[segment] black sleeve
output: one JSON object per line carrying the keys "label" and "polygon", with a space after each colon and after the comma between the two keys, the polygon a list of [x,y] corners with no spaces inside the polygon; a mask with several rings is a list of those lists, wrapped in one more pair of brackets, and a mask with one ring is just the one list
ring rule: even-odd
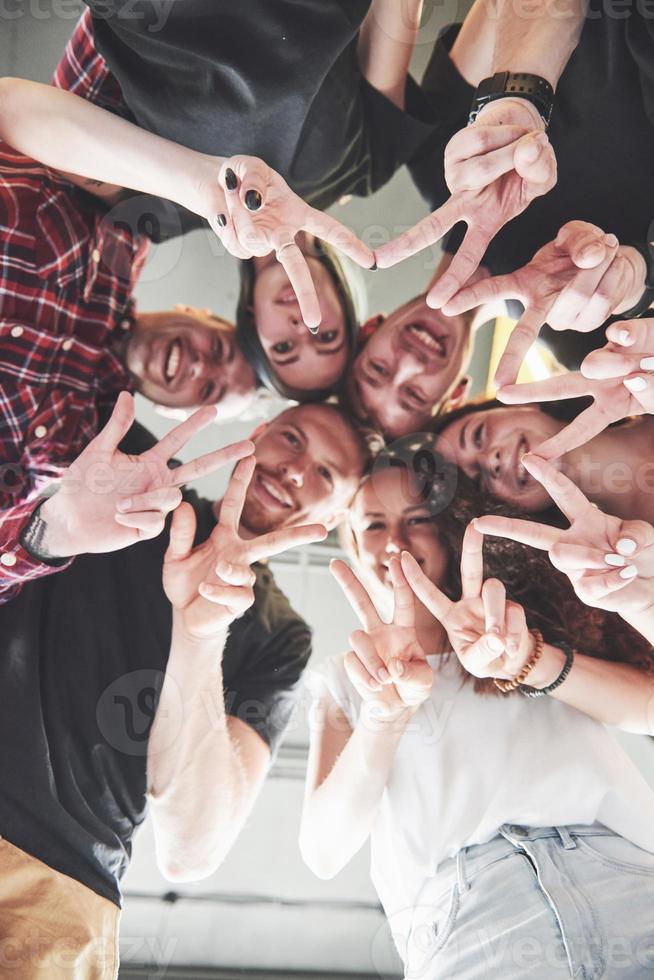
{"label": "black sleeve", "polygon": [[[256,659],[248,658],[231,678],[225,681],[225,704],[227,713],[250,725],[268,744],[274,759],[298,698],[299,683],[310,656],[312,643],[310,627],[297,617],[287,621],[281,628],[276,628],[268,634],[257,653]],[[229,639],[238,639],[233,631]]]}

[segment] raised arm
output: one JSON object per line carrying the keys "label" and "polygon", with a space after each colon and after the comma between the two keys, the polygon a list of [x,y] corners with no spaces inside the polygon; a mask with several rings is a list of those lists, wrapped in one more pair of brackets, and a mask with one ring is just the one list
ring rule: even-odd
{"label": "raised arm", "polygon": [[395,611],[392,625],[382,623],[366,590],[346,564],[336,560],[331,569],[364,627],[350,636],[352,648],[344,657],[344,666],[349,682],[361,699],[361,707],[354,729],[328,690],[317,695],[310,718],[311,741],[304,807],[300,835],[300,848],[305,862],[319,878],[330,878],[337,874],[359,850],[370,834],[394,761],[397,747],[415,711],[430,694],[433,675],[415,634],[413,600],[396,561],[391,563],[395,597]]}
{"label": "raised arm", "polygon": [[400,108],[404,109],[406,79],[419,30],[423,4],[423,0],[373,0],[359,33],[358,56],[361,72],[369,83]]}
{"label": "raised arm", "polygon": [[493,16],[495,20],[495,41],[492,62],[492,72],[503,71],[524,72],[544,77],[555,88],[563,71],[578,43],[587,9],[587,0],[568,0],[554,9],[549,0],[500,0],[493,7]]}

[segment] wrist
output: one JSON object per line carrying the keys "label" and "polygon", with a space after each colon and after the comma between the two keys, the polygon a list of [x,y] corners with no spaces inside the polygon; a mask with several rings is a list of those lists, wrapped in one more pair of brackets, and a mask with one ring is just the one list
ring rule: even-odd
{"label": "wrist", "polygon": [[554,682],[561,673],[566,661],[566,655],[562,650],[544,642],[541,656],[524,681],[525,685],[538,689],[544,689]]}
{"label": "wrist", "polygon": [[207,219],[225,210],[225,197],[223,189],[219,182],[219,174],[222,166],[227,158],[209,155],[193,151],[192,157],[182,176],[182,190],[176,194],[178,202],[191,211]]}
{"label": "wrist", "polygon": [[72,557],[82,552],[75,543],[69,529],[65,514],[66,509],[64,499],[59,493],[55,493],[41,504],[30,523],[25,539],[28,550],[47,559],[63,559]]}
{"label": "wrist", "polygon": [[647,266],[644,258],[637,248],[630,246],[621,246],[618,253],[628,262],[631,274],[631,285],[624,299],[616,307],[612,313],[619,315],[625,311],[633,309],[639,302],[646,288]]}

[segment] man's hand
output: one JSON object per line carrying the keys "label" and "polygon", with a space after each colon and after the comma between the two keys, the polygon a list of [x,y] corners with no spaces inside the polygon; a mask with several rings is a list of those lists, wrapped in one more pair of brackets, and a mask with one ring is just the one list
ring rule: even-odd
{"label": "man's hand", "polygon": [[616,378],[604,380],[590,380],[578,372],[571,372],[536,382],[504,386],[497,393],[498,399],[506,404],[525,404],[592,396],[593,404],[582,412],[559,432],[531,450],[545,460],[553,460],[588,442],[611,424],[633,415],[644,414],[647,410],[626,385],[631,379]]}
{"label": "man's hand", "polygon": [[537,124],[526,102],[525,107],[512,105],[503,110],[504,125],[492,125],[493,116],[486,116],[493,105],[483,112],[474,124],[454,136],[446,150],[448,182],[453,195],[443,206],[401,236],[376,250],[376,260],[380,268],[390,267],[438,241],[461,220],[468,226],[463,241],[446,272],[429,291],[426,302],[433,308],[444,307],[476,271],[492,239],[505,224],[524,210],[534,198],[548,192],[556,182],[556,162],[545,133],[533,130]]}
{"label": "man's hand", "polygon": [[524,610],[520,605],[506,600],[505,588],[498,579],[483,579],[483,535],[469,524],[464,537],[461,561],[462,599],[455,603],[426,577],[413,557],[407,552],[402,553],[402,568],[409,584],[416,596],[443,626],[447,632],[450,642],[462,665],[469,673],[477,677],[511,679],[518,674],[533,652],[533,641],[528,631]]}
{"label": "man's hand", "polygon": [[171,528],[170,544],[165,557],[163,569],[163,587],[187,635],[201,640],[223,632],[253,604],[255,575],[250,566],[255,562],[269,558],[290,548],[322,540],[327,536],[327,530],[320,524],[308,525],[276,531],[251,539],[242,538],[239,525],[247,489],[256,465],[253,455],[241,460],[235,470],[221,505],[219,521],[207,540],[193,548],[196,526],[195,516],[191,505],[184,503],[176,511]]}
{"label": "man's hand", "polygon": [[46,526],[40,549],[53,558],[66,557],[84,553],[104,553],[119,550],[141,540],[156,537],[163,529],[166,514],[179,505],[181,498],[180,487],[190,481],[211,473],[224,465],[245,457],[254,451],[253,443],[245,441],[209,453],[176,468],[170,469],[167,462],[184,448],[188,441],[215,418],[215,408],[208,406],[197,411],[186,421],[172,429],[156,446],[139,456],[124,454],[117,448],[134,422],[134,402],[132,396],[122,392],[105,427],[88,445],[63,476],[59,490],[41,506],[40,515]]}
{"label": "man's hand", "polygon": [[486,515],[473,521],[475,526],[482,533],[509,538],[532,547],[548,551],[552,564],[569,578],[579,599],[588,605],[619,613],[639,613],[654,605],[654,527],[643,521],[625,521],[605,514],[592,504],[570,480],[552,466],[533,454],[523,457],[525,467],[543,486],[570,523],[570,527],[566,530],[529,521]]}
{"label": "man's hand", "polygon": [[495,380],[498,386],[514,383],[526,354],[546,322],[555,330],[569,329],[585,332],[598,328],[612,315],[635,305],[644,290],[645,268],[643,259],[634,248],[620,246],[614,235],[607,235],[598,227],[582,221],[571,221],[562,227],[556,239],[539,249],[528,264],[510,274],[484,279],[461,290],[445,306],[443,312],[453,316],[493,300],[516,298],[524,304],[525,311],[515,326],[497,369]]}
{"label": "man's hand", "polygon": [[212,228],[230,253],[240,259],[265,256],[274,251],[284,268],[297,297],[305,324],[316,332],[322,318],[319,302],[307,262],[295,239],[301,231],[308,232],[338,249],[363,268],[373,268],[375,260],[372,251],[348,229],[334,218],[309,206],[294,193],[282,177],[258,158],[246,156],[234,156],[223,161],[218,177],[220,189],[224,192],[225,208],[218,213],[206,215]]}
{"label": "man's hand", "polygon": [[377,711],[388,719],[403,715],[409,708],[416,708],[430,696],[433,680],[433,673],[417,635],[415,624],[415,605],[413,596],[397,559],[392,559],[389,568],[394,595],[394,614],[390,624],[384,623],[379,616],[372,600],[363,585],[345,562],[335,559],[331,564],[331,570],[363,627],[350,635],[351,649],[345,657],[345,669],[353,685],[364,701],[373,703]]}

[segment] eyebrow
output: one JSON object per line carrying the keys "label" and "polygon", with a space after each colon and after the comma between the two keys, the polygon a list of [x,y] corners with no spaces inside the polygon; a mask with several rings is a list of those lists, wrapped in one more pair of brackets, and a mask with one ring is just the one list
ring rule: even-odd
{"label": "eyebrow", "polygon": [[459,435],[459,445],[462,450],[465,450],[465,435],[466,431],[471,419],[467,419],[461,429]]}
{"label": "eyebrow", "polygon": [[[319,356],[332,356],[341,351],[345,345],[345,338],[337,347],[326,349],[317,349],[316,352]],[[293,355],[285,360],[276,360],[271,357],[271,363],[277,366],[284,366],[299,362],[299,355]]]}

